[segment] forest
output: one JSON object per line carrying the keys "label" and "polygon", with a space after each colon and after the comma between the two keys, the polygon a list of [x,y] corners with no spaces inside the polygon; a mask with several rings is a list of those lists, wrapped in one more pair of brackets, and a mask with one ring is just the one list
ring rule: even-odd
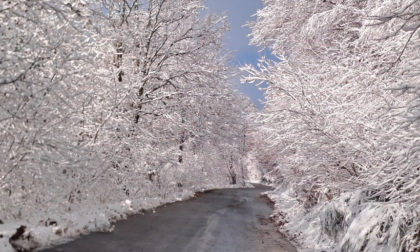
{"label": "forest", "polygon": [[249,24],[252,30],[251,44],[270,48],[278,60],[272,62],[261,57],[259,67],[245,66],[241,70],[246,72],[242,81],[268,84],[265,94],[266,100],[264,110],[252,116],[259,129],[251,134],[255,145],[253,150],[265,172],[267,179],[277,186],[275,191],[268,194],[277,202],[276,219],[287,235],[302,245],[302,251],[384,251],[397,252],[419,251],[420,227],[419,206],[420,188],[419,137],[420,101],[419,96],[420,0],[331,0],[305,1],[263,0],[265,7],[257,12],[257,21]]}
{"label": "forest", "polygon": [[[237,71],[229,65],[231,54],[223,51],[222,38],[228,27],[224,18],[215,15],[199,16],[205,2],[198,0],[181,0],[119,1],[18,0],[0,2],[0,228],[6,229],[5,236],[10,236],[15,230],[15,222],[24,223],[29,241],[11,241],[13,248],[24,247],[28,249],[58,239],[57,233],[64,237],[101,229],[109,229],[111,220],[123,218],[128,212],[137,212],[163,204],[192,197],[194,192],[215,188],[244,185],[247,124],[244,111],[251,109],[250,102],[232,88],[229,79]],[[60,225],[53,233],[45,229],[50,227],[50,222]],[[7,239],[0,239],[8,249],[12,249]],[[7,231],[8,224],[14,228]]]}
{"label": "forest", "polygon": [[[256,12],[257,21],[249,23],[251,44],[270,50],[277,60],[260,59],[258,66],[244,65],[238,68],[232,64],[233,53],[223,49],[223,37],[229,26],[224,15],[203,15],[205,0],[14,0],[0,2],[0,246],[8,252],[48,245],[64,237],[72,237],[94,231],[112,231],[112,221],[124,218],[128,214],[154,208],[163,204],[190,198],[197,192],[210,189],[247,186],[249,166],[255,167],[263,173],[263,182],[276,188],[266,194],[276,203],[273,215],[281,233],[296,243],[300,251],[371,251],[420,252],[420,219],[418,211],[420,196],[420,88],[418,84],[420,73],[420,0],[263,0],[264,7]],[[236,91],[231,79],[239,74],[244,82],[261,86],[265,91],[264,109],[259,111],[248,98]],[[20,225],[22,239],[10,239]]]}

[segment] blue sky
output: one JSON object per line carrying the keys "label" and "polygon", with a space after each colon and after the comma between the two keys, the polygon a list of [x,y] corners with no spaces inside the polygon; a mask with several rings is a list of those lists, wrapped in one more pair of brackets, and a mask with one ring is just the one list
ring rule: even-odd
{"label": "blue sky", "polygon": [[[269,58],[273,58],[267,49],[262,52],[259,52],[259,48],[255,46],[249,46],[249,38],[247,37],[250,32],[249,27],[241,27],[249,21],[254,21],[257,17],[252,17],[256,12],[259,9],[263,8],[263,4],[261,0],[207,0],[206,5],[212,13],[222,14],[225,10],[227,13],[227,20],[230,25],[230,31],[225,36],[225,48],[231,51],[237,51],[236,58],[233,63],[238,65],[246,63],[256,65],[261,55],[265,55]],[[263,91],[259,90],[254,84],[241,84],[239,87],[239,91],[251,97],[251,98],[257,105],[259,109],[263,109],[263,105],[258,100],[264,100]],[[239,83],[239,78],[234,78],[235,83]]]}

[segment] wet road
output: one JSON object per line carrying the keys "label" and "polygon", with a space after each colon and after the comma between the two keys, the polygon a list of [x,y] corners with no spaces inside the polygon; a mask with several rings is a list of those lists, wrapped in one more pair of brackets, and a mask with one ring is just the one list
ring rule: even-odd
{"label": "wet road", "polygon": [[230,189],[216,190],[202,194],[197,198],[187,201],[170,204],[165,207],[156,208],[156,213],[147,213],[143,215],[134,215],[125,220],[117,222],[113,233],[93,233],[65,244],[42,251],[43,252],[131,252],[260,252],[293,252],[297,250],[276,231],[274,224],[269,221],[271,209],[270,203],[263,197],[259,197],[261,192],[269,190],[267,186],[256,185],[256,188],[248,189]]}

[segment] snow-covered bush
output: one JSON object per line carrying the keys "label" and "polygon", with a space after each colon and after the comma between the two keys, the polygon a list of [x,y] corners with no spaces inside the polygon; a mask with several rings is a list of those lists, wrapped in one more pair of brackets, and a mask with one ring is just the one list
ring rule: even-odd
{"label": "snow-covered bush", "polygon": [[404,209],[397,205],[383,206],[385,205],[371,204],[367,205],[360,213],[358,213],[347,228],[340,245],[342,251],[365,251],[369,252],[374,251],[399,251],[402,239],[405,235],[407,223],[407,216]]}
{"label": "snow-covered bush", "polygon": [[327,235],[335,240],[338,238],[339,233],[343,231],[345,222],[345,213],[335,207],[334,204],[330,203],[322,209],[322,211],[320,215],[321,231],[322,231],[323,235]]}

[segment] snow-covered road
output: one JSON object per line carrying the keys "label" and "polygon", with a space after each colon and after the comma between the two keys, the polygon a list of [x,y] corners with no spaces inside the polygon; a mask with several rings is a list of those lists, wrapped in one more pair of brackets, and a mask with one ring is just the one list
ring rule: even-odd
{"label": "snow-covered road", "polygon": [[277,232],[274,225],[268,218],[271,211],[270,204],[265,198],[260,197],[260,193],[270,188],[258,185],[254,189],[232,189],[216,190],[202,194],[198,198],[184,202],[180,202],[157,208],[155,213],[131,216],[126,220],[118,222],[113,233],[94,233],[66,244],[42,251],[43,252],[93,252],[97,251],[106,252],[181,252],[243,252],[247,251],[252,252],[293,252],[297,250]]}

